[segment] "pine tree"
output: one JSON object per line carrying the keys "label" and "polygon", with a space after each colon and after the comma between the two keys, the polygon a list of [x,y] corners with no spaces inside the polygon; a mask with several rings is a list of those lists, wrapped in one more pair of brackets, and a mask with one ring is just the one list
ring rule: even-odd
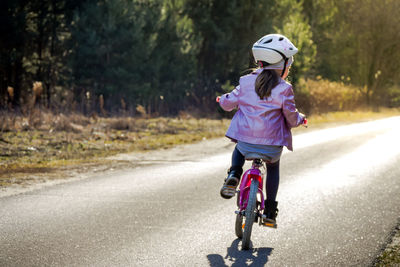
{"label": "pine tree", "polygon": [[149,68],[153,63],[150,59],[153,44],[152,40],[156,34],[154,30],[155,24],[158,20],[159,9],[155,2],[134,2],[123,0],[105,0],[101,1],[87,1],[75,15],[74,24],[71,30],[71,40],[73,53],[71,57],[70,64],[73,74],[75,86],[81,91],[87,91],[94,95],[104,95],[106,107],[112,108],[107,103],[118,103],[122,97],[133,103],[140,103],[145,102],[153,89],[151,86],[152,72]]}

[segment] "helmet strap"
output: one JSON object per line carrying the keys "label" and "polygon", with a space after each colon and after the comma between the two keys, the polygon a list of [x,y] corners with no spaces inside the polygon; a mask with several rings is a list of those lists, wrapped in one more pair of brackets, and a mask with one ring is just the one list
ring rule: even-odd
{"label": "helmet strap", "polygon": [[283,69],[281,75],[282,78],[286,70],[286,66],[288,62],[288,58],[285,57],[285,60]]}
{"label": "helmet strap", "polygon": [[269,48],[267,48],[274,51],[280,54],[284,60],[285,60],[283,69],[281,75],[282,78],[285,72],[286,68],[286,66],[287,64],[289,59],[281,52],[275,49]]}
{"label": "helmet strap", "polygon": [[269,65],[270,65],[270,64],[264,61],[257,61],[257,65],[261,68],[265,67]]}

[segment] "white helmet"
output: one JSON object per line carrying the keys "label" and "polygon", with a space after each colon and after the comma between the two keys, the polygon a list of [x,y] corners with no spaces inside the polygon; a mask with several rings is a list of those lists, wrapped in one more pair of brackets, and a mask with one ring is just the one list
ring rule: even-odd
{"label": "white helmet", "polygon": [[270,65],[274,65],[278,63],[282,63],[283,67],[282,76],[285,71],[286,66],[290,58],[298,52],[298,50],[287,37],[279,34],[268,34],[261,38],[261,39],[254,43],[252,50],[255,61],[263,67]]}

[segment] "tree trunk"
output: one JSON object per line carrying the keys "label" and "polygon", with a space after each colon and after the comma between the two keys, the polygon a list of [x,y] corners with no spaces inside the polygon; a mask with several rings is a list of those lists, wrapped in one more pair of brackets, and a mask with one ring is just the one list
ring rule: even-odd
{"label": "tree trunk", "polygon": [[13,84],[14,90],[14,97],[12,100],[12,104],[15,109],[20,110],[21,87],[22,84],[21,79],[23,69],[22,62],[22,58],[18,58],[16,61],[15,65],[12,69],[12,78],[11,83]]}

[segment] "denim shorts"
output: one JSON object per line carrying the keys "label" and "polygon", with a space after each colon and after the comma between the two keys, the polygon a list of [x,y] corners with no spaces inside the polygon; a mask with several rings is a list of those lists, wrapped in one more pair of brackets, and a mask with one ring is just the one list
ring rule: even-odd
{"label": "denim shorts", "polygon": [[240,152],[246,159],[256,159],[256,158],[265,160],[266,162],[271,163],[277,162],[280,158],[283,150],[283,146],[266,145],[252,144],[244,142],[238,141],[236,146],[237,148]]}

